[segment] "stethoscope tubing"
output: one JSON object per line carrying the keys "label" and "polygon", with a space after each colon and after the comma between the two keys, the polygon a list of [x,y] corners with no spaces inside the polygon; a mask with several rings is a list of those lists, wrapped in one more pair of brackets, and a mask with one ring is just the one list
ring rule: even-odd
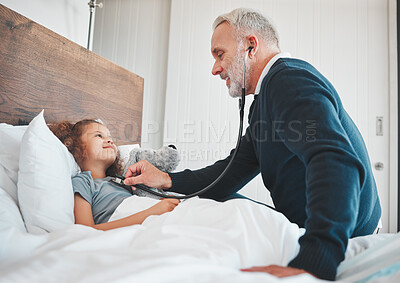
{"label": "stethoscope tubing", "polygon": [[[243,81],[241,97],[239,100],[239,107],[240,109],[239,113],[240,119],[240,126],[235,149],[233,154],[228,164],[219,176],[211,183],[202,189],[198,191],[188,195],[179,196],[173,195],[164,194],[156,192],[146,186],[142,184],[138,184],[134,185],[135,188],[140,189],[156,196],[164,198],[185,199],[191,198],[205,193],[215,186],[224,176],[227,172],[231,166],[234,160],[238,153],[240,146],[242,137],[243,127],[244,110],[245,104],[245,77],[247,58],[249,54],[253,48],[249,46],[248,53],[245,57],[243,69]],[[131,186],[126,185],[113,180],[113,183],[125,188],[132,193],[132,189]],[[120,176],[115,177],[124,180],[124,177]]]}

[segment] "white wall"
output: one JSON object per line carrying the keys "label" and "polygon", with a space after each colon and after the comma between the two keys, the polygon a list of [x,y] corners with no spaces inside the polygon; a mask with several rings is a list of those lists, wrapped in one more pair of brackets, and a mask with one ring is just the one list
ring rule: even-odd
{"label": "white wall", "polygon": [[85,47],[87,46],[87,41],[89,21],[89,8],[86,0],[2,0],[0,3],[26,17],[65,37],[72,41]]}
{"label": "white wall", "polygon": [[[176,141],[177,147],[185,154],[180,168],[199,168],[214,162],[217,158],[224,158],[235,143],[238,121],[238,111],[237,102],[228,96],[225,82],[210,74],[213,62],[210,52],[211,25],[216,16],[238,7],[248,7],[258,9],[273,21],[280,36],[280,44],[282,51],[290,52],[294,57],[304,59],[312,64],[334,84],[348,112],[360,129],[369,151],[372,166],[379,161],[386,167],[381,171],[373,169],[381,201],[384,231],[388,231],[395,221],[389,221],[389,213],[397,213],[390,208],[389,181],[390,161],[389,150],[389,40],[388,0],[327,0],[323,1],[305,0],[234,0],[230,1],[194,0],[172,0],[171,7],[170,40],[169,47],[165,122],[167,126],[164,132],[164,142]],[[260,179],[256,179],[241,191],[245,194],[262,202],[269,197]],[[376,119],[383,116],[383,136],[376,135]],[[247,106],[253,98],[249,96]]]}
{"label": "white wall", "polygon": [[93,51],[144,78],[143,120],[142,125],[142,136],[141,143],[143,148],[152,148],[156,149],[162,146],[166,80],[167,60],[170,11],[170,0],[102,0],[104,7],[96,12],[93,43]]}
{"label": "white wall", "polygon": [[[183,159],[179,168],[199,168],[226,156],[235,143],[238,126],[237,101],[229,97],[224,82],[210,74],[213,61],[210,52],[211,24],[217,15],[242,6],[257,8],[273,20],[280,34],[281,50],[290,52],[294,57],[306,59],[319,69],[336,87],[347,110],[357,124],[365,139],[373,165],[377,162],[384,162],[385,168],[381,171],[373,170],[376,178],[383,209],[384,231],[395,231],[397,227],[397,178],[390,176],[393,180],[389,191],[389,172],[397,173],[397,154],[389,154],[389,149],[397,146],[397,127],[390,119],[389,109],[396,111],[392,106],[397,104],[396,82],[388,83],[397,79],[393,73],[394,67],[388,63],[394,60],[389,43],[393,41],[393,34],[389,28],[389,13],[393,23],[394,0],[239,0],[214,1],[209,0],[103,0],[105,8],[97,12],[94,40],[94,51],[107,58],[144,77],[145,83],[142,141],[144,147],[157,148],[163,144],[175,143],[181,152]],[[241,192],[255,199],[270,201],[261,180],[257,178]],[[384,136],[377,136],[375,121],[377,116],[383,116]],[[247,107],[252,102],[249,96]],[[389,143],[389,136],[395,138]]]}
{"label": "white wall", "polygon": [[389,231],[392,232],[400,231],[400,227],[398,224],[398,211],[399,207],[398,200],[398,159],[396,158],[398,155],[398,130],[399,126],[398,121],[398,96],[399,92],[398,85],[398,54],[397,21],[398,21],[397,8],[398,1],[394,0],[389,0],[389,19],[388,23],[389,27],[389,87],[390,98],[389,101],[390,123],[389,127],[390,137],[389,146],[390,158],[390,164],[389,181],[390,185],[389,192],[390,199],[389,208],[389,223],[390,221]]}

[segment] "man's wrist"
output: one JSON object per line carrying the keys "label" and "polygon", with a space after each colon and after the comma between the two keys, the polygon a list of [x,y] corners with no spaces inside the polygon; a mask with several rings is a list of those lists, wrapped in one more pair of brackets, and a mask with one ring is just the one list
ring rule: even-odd
{"label": "man's wrist", "polygon": [[165,173],[165,180],[164,184],[163,189],[170,189],[172,186],[172,181],[170,175],[167,173]]}

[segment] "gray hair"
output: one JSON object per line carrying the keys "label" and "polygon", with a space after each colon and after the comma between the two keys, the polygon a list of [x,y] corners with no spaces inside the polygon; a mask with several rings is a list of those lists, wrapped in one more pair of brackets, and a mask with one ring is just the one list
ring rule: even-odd
{"label": "gray hair", "polygon": [[252,33],[254,33],[260,37],[267,45],[271,47],[275,47],[279,49],[279,41],[277,33],[275,29],[268,19],[259,12],[251,9],[245,8],[238,8],[228,13],[218,16],[215,20],[212,27],[214,32],[218,26],[224,22],[228,22],[233,28],[236,32],[236,35],[238,42],[242,41],[245,37]]}

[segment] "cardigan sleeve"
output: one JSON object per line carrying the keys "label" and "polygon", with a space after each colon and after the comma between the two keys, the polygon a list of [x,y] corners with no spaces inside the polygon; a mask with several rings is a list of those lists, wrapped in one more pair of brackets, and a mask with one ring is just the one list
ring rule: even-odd
{"label": "cardigan sleeve", "polygon": [[[305,224],[306,232],[299,240],[300,250],[297,256],[290,262],[289,266],[306,270],[321,278],[335,280],[337,266],[343,260],[348,241],[355,227],[358,212],[360,191],[365,177],[365,168],[358,157],[340,121],[341,103],[333,87],[313,73],[303,69],[287,68],[279,72],[272,77],[268,86],[268,105],[264,105],[274,123],[275,129],[277,134],[287,147],[291,151],[304,163],[306,170],[306,208],[307,218]],[[315,125],[312,135],[307,127],[311,122]]]}
{"label": "cardigan sleeve", "polygon": [[[259,173],[259,168],[257,159],[255,155],[251,139],[251,135],[248,128],[245,135],[241,139],[241,144],[238,153],[231,166],[222,179],[209,191],[201,196],[214,199],[223,199],[233,194],[239,190]],[[227,158],[218,161],[211,165],[199,170],[191,170],[187,169],[181,172],[169,174],[172,181],[172,188],[169,190],[185,194],[193,193],[207,186],[215,180],[227,166],[235,150],[232,150]]]}

